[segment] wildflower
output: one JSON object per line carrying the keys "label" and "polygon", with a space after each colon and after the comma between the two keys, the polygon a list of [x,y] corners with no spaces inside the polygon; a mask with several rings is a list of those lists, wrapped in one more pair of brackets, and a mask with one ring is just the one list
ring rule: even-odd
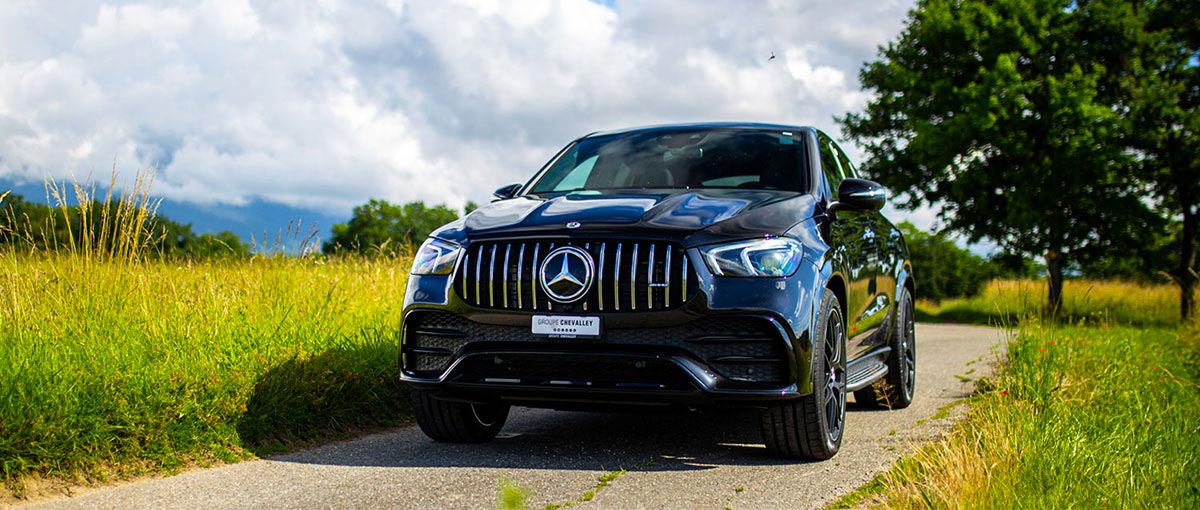
{"label": "wildflower", "polygon": [[1053,340],[1050,340],[1049,343],[1051,345],[1057,345],[1057,341]]}
{"label": "wildflower", "polygon": [[1038,347],[1038,352],[1046,352],[1046,349],[1043,347]]}
{"label": "wildflower", "polygon": [[1009,391],[1007,390],[1002,390],[1000,395],[1007,396],[1009,395]]}

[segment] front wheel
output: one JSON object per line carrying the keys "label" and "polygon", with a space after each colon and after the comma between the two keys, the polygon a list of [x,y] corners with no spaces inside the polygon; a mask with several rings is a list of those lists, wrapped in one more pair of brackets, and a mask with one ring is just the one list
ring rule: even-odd
{"label": "front wheel", "polygon": [[790,458],[823,460],[833,457],[839,449],[842,440],[846,405],[846,332],[838,297],[827,288],[822,299],[819,318],[814,331],[814,354],[811,366],[813,393],[792,401],[774,405],[763,411],[761,418],[761,432],[768,451],[773,455]]}
{"label": "front wheel", "polygon": [[508,417],[510,406],[467,403],[439,400],[426,391],[410,388],[409,393],[414,414],[421,429],[427,436],[436,441],[458,443],[474,443],[490,441],[498,434]]}

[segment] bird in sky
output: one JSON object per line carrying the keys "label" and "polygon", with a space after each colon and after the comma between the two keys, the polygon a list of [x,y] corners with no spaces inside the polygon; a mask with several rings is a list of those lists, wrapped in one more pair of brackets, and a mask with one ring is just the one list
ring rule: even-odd
{"label": "bird in sky", "polygon": [[768,60],[768,62],[775,60],[776,57],[773,51],[772,51]]}

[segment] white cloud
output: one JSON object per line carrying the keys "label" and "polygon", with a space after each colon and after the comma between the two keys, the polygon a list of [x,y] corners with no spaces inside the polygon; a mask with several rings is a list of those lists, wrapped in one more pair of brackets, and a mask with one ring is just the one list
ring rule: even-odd
{"label": "white cloud", "polygon": [[874,56],[876,46],[896,37],[910,2],[861,0],[839,2],[619,1],[612,7],[585,0],[419,0],[415,1],[272,3],[243,0],[207,0],[190,4],[11,1],[0,14],[0,179],[37,180],[117,166],[126,170],[158,164],[157,192],[171,199],[202,204],[245,204],[258,199],[341,214],[370,197],[452,203],[486,200],[494,187],[525,179],[563,144],[587,132],[642,124],[704,120],[740,120],[812,124],[837,133],[832,117],[865,103],[855,78],[862,62]]}

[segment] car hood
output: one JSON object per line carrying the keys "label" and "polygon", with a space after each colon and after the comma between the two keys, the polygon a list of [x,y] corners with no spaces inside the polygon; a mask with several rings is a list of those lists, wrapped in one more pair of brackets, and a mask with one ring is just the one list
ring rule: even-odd
{"label": "car hood", "polygon": [[707,189],[695,190],[595,192],[577,193],[547,198],[527,196],[495,202],[479,208],[463,218],[436,231],[433,236],[462,244],[477,239],[542,235],[649,235],[678,241],[690,246],[729,239],[782,234],[799,222],[812,217],[816,199],[810,194],[765,190]]}

